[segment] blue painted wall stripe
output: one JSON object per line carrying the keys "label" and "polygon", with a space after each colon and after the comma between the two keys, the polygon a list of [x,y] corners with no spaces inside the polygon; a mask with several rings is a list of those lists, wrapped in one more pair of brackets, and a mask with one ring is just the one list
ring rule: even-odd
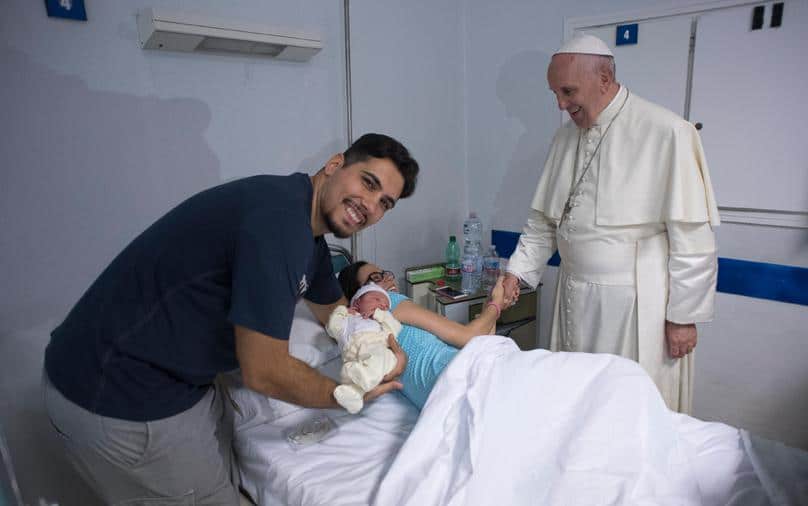
{"label": "blue painted wall stripe", "polygon": [[[717,289],[720,292],[803,305],[808,305],[808,268],[728,258],[719,258],[719,265]],[[508,258],[515,250],[520,233],[501,230],[492,230],[491,239],[501,257]],[[560,259],[556,252],[547,265],[559,266]]]}

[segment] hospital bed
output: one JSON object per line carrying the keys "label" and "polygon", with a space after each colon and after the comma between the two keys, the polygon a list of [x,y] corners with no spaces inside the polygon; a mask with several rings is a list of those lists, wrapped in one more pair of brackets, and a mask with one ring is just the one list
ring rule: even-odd
{"label": "hospital bed", "polygon": [[[443,373],[421,413],[399,393],[388,394],[368,404],[357,416],[338,410],[303,409],[236,386],[229,392],[236,407],[234,448],[238,459],[242,490],[259,505],[462,504],[698,504],[711,505],[808,504],[808,452],[758,438],[743,430],[667,411],[651,382],[636,381],[640,374],[630,361],[604,355],[518,351],[506,338],[487,336],[473,339]],[[296,311],[290,343],[291,353],[334,378],[341,367],[337,348],[302,303]],[[319,441],[298,443],[291,437],[323,421],[333,428],[324,434],[313,430]]]}

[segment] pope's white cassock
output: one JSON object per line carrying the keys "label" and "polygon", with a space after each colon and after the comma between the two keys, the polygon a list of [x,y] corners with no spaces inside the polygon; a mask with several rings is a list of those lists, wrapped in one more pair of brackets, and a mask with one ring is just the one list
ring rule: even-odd
{"label": "pope's white cassock", "polygon": [[717,261],[713,227],[719,225],[719,217],[699,136],[693,126],[676,114],[642,99],[622,86],[591,128],[581,129],[569,120],[555,135],[518,247],[509,260],[508,269],[532,286],[537,286],[550,256],[558,249],[561,259],[551,335],[551,350],[611,353],[637,360],[654,380],[670,409],[690,413],[692,398],[693,353],[676,360],[668,355],[665,337],[665,320],[681,324],[711,321],[717,275]]}

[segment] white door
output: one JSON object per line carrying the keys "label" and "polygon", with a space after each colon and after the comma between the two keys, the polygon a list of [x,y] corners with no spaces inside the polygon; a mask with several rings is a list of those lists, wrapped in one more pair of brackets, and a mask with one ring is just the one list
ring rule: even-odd
{"label": "white door", "polygon": [[808,106],[806,95],[808,76],[808,30],[808,1],[785,2],[782,26],[770,29],[771,4],[766,5],[764,28],[754,31],[750,29],[753,6],[737,7],[702,14],[698,20],[694,66],[690,120],[703,124],[701,134],[719,206],[725,207],[808,212]]}

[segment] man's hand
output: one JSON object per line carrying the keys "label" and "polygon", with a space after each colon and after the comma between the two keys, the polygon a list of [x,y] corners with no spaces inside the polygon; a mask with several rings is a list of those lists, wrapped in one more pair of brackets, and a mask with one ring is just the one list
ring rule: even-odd
{"label": "man's hand", "polygon": [[667,321],[665,323],[665,332],[669,355],[673,358],[681,358],[693,351],[697,343],[697,330],[695,324],[679,324]]}
{"label": "man's hand", "polygon": [[504,305],[503,309],[514,305],[518,301],[519,295],[519,287],[520,283],[519,278],[507,271],[504,275],[503,288],[504,286]]}
{"label": "man's hand", "polygon": [[368,392],[364,396],[364,401],[369,401],[393,390],[397,390],[403,388],[402,384],[396,380],[405,370],[408,360],[407,356],[398,343],[394,335],[390,334],[388,338],[388,345],[393,352],[397,359],[397,363],[393,370],[385,376],[380,384]]}

